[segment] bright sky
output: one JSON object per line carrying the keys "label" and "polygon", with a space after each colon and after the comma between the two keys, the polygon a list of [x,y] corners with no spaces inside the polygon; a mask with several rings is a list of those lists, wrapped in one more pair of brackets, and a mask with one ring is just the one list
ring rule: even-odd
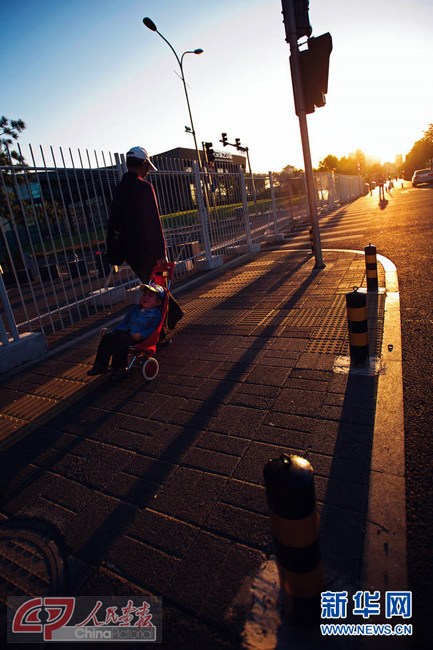
{"label": "bright sky", "polygon": [[[178,64],[166,42],[143,25],[142,18],[149,15],[178,53],[201,47],[204,54],[184,56],[184,69],[198,141],[212,141],[217,150],[223,130],[232,143],[238,136],[249,148],[253,171],[278,171],[287,164],[304,168],[298,120],[295,114],[289,64],[289,50],[282,21],[281,0],[73,0],[2,0],[0,6],[2,29],[0,52],[2,64],[2,96],[0,114],[25,120],[27,128],[19,140],[23,144],[61,146],[120,153],[137,144],[146,147],[151,155],[179,146],[193,148],[192,136],[184,132],[189,120]],[[391,162],[398,153],[405,155],[433,121],[432,37],[433,31],[433,0],[310,0],[310,19],[314,37],[329,31],[333,39],[326,106],[307,117],[313,166],[328,154],[342,157],[357,149]]]}

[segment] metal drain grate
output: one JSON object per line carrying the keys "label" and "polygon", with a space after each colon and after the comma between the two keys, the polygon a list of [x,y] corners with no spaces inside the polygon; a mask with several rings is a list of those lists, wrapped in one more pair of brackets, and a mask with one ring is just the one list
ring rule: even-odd
{"label": "metal drain grate", "polygon": [[47,523],[36,520],[17,519],[0,524],[0,601],[6,605],[7,597],[27,595],[31,596],[61,594],[66,589],[65,568],[65,560],[59,546],[58,536]]}

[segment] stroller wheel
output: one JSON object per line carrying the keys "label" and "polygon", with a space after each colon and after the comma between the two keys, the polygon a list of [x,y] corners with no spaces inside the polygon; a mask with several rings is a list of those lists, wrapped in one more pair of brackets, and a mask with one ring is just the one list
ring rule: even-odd
{"label": "stroller wheel", "polygon": [[142,365],[141,370],[142,375],[144,379],[148,381],[152,381],[158,375],[159,369],[159,364],[156,358],[152,357],[145,360]]}
{"label": "stroller wheel", "polygon": [[101,329],[99,333],[101,338],[109,331],[107,327],[105,327]]}

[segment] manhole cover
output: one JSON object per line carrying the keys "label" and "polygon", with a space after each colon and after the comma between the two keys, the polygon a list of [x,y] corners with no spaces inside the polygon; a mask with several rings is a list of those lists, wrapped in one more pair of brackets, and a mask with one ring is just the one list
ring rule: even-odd
{"label": "manhole cover", "polygon": [[60,549],[61,541],[56,530],[43,521],[30,519],[16,519],[0,523],[0,602],[6,604],[7,597],[16,596],[33,596],[61,594],[65,592],[66,584],[66,565],[64,557]]}

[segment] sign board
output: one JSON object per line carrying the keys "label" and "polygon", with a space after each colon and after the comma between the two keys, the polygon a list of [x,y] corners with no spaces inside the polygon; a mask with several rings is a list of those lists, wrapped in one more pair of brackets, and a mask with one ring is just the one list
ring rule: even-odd
{"label": "sign board", "polygon": [[228,152],[230,151],[225,151],[215,150],[215,159],[222,160],[232,161],[233,159],[232,153]]}

